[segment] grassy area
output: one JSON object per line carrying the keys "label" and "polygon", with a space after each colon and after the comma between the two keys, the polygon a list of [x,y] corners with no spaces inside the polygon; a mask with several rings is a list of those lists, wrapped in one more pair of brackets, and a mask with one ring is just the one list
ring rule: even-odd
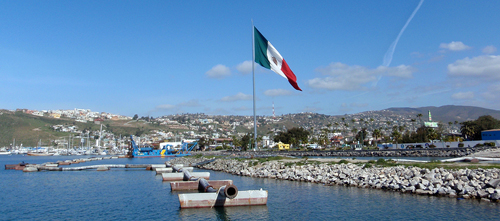
{"label": "grassy area", "polygon": [[[328,162],[323,162],[316,160],[310,160],[307,156],[300,159],[287,157],[279,156],[274,156],[272,157],[250,158],[244,158],[238,157],[233,159],[240,161],[244,161],[249,160],[248,166],[256,166],[263,163],[273,161],[285,161],[284,165],[289,167],[293,166],[312,165],[318,165],[323,163],[331,165],[338,164],[343,164],[352,163],[361,166],[364,168],[370,168],[375,166],[382,167],[393,167],[397,166],[412,167],[426,168],[427,169],[442,168],[450,170],[455,170],[468,168],[469,169],[476,169],[480,168],[485,169],[491,169],[495,168],[500,169],[500,165],[490,164],[468,163],[441,162],[437,161],[433,161],[425,163],[413,162],[397,162],[392,160],[378,159],[377,161],[373,160],[362,162],[351,161],[344,159],[338,161]],[[227,156],[222,156],[197,154],[188,157],[197,158],[205,157],[208,158],[227,158]]]}
{"label": "grassy area", "polygon": [[[450,170],[455,170],[468,168],[469,169],[476,169],[480,168],[485,169],[491,169],[495,168],[500,169],[500,165],[489,164],[469,163],[462,163],[445,162],[433,161],[425,163],[413,162],[397,162],[392,160],[378,159],[377,161],[373,160],[368,161],[364,162],[352,162],[346,159],[342,159],[335,162],[327,162],[328,165],[353,163],[363,167],[364,168],[369,168],[374,166],[383,167],[393,167],[397,166],[412,167],[426,168],[427,169],[442,168]],[[256,165],[271,161],[295,160],[298,158],[293,158],[278,156],[273,157],[256,158],[250,159],[249,166],[256,166]],[[320,164],[325,163],[317,160],[309,160],[306,156],[298,161],[284,162],[285,166],[289,166],[316,165]],[[249,160],[248,158],[234,158],[237,160],[242,161]],[[191,157],[200,157],[203,155],[199,154]],[[216,157],[222,158],[222,156],[213,156]]]}

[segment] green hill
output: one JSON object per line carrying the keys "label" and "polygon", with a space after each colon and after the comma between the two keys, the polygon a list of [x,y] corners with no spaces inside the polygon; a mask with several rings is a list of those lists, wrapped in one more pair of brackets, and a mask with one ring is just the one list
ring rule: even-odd
{"label": "green hill", "polygon": [[397,114],[402,115],[415,115],[420,113],[424,116],[421,118],[427,120],[428,116],[428,111],[431,111],[433,121],[450,122],[459,121],[457,122],[462,122],[470,120],[475,120],[481,116],[488,115],[500,120],[500,111],[478,107],[468,106],[464,106],[447,105],[438,107],[433,106],[413,108],[391,108],[387,109]]}
{"label": "green hill", "polygon": [[[6,110],[0,110],[0,147],[11,145],[15,139],[16,145],[23,144],[23,146],[37,146],[40,140],[44,146],[47,145],[52,145],[53,142],[58,139],[67,139],[70,134],[79,135],[74,133],[66,132],[60,132],[53,130],[52,126],[55,125],[77,126],[79,130],[83,130],[100,131],[100,125],[90,122],[87,123],[77,122],[73,119],[65,118],[55,119],[57,118],[44,117],[28,114],[18,111],[14,112]],[[165,127],[143,121],[119,121],[107,120],[103,122],[103,129],[112,132],[116,135],[126,136],[147,133],[151,130],[156,129],[168,129]]]}

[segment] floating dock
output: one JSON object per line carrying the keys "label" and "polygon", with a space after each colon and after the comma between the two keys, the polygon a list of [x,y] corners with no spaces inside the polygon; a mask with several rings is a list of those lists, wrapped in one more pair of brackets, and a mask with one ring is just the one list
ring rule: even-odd
{"label": "floating dock", "polygon": [[[186,167],[181,164],[172,165],[167,162],[164,164],[111,164],[93,165],[73,167],[59,167],[69,165],[92,161],[106,159],[117,159],[110,157],[108,158],[99,158],[79,159],[63,161],[59,161],[55,163],[33,164],[24,163],[4,165],[6,170],[14,169],[26,172],[51,171],[74,171],[87,170],[106,171],[112,168],[144,168],[147,170],[155,171],[157,175],[162,174],[162,181],[178,181],[176,182],[171,182],[171,191],[188,191],[197,190],[201,193],[190,193],[178,194],[180,206],[180,208],[201,208],[206,207],[239,206],[266,205],[268,194],[267,190],[255,190],[239,191],[237,187],[233,185],[233,180],[214,180],[208,181],[210,177],[210,172],[193,172],[194,167]],[[195,166],[211,162],[214,160],[208,160],[192,166]]]}
{"label": "floating dock", "polygon": [[[171,191],[193,190],[200,190],[200,188],[199,181],[183,181],[179,182],[170,182],[171,187]],[[231,180],[211,180],[209,184],[213,186],[213,188],[218,189],[223,186],[232,185],[233,185],[233,181]]]}
{"label": "floating dock", "polygon": [[179,200],[181,208],[199,208],[210,207],[233,206],[243,206],[262,205],[266,205],[267,203],[268,192],[265,190],[251,190],[247,191],[239,191],[237,196],[232,199],[225,197],[221,197],[219,193],[193,193],[179,194]]}

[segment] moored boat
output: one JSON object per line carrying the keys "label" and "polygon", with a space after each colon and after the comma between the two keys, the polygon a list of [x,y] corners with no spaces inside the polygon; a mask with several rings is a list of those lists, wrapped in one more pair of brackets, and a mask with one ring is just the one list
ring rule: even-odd
{"label": "moored boat", "polygon": [[9,155],[12,153],[9,151],[0,151],[0,155]]}
{"label": "moored boat", "polygon": [[173,145],[167,145],[159,149],[155,149],[152,147],[146,147],[140,148],[134,141],[132,136],[130,136],[131,142],[131,146],[128,152],[128,157],[135,157],[139,158],[150,157],[179,157],[192,155],[189,153],[197,144],[197,142],[184,142],[179,149],[174,148]]}
{"label": "moored boat", "polygon": [[52,156],[55,154],[51,153],[40,153],[32,152],[28,152],[27,155],[30,156]]}

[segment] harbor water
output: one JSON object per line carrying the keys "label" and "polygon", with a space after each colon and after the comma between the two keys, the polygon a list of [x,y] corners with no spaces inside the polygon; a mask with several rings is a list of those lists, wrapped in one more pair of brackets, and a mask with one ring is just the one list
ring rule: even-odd
{"label": "harbor water", "polygon": [[[231,179],[240,191],[262,189],[269,191],[267,206],[253,206],[193,209],[180,209],[178,197],[179,192],[171,192],[169,182],[162,182],[162,177],[153,172],[142,169],[115,169],[99,172],[95,170],[77,171],[49,171],[29,173],[15,170],[4,170],[4,164],[16,164],[23,161],[27,163],[42,163],[86,157],[78,156],[36,157],[14,155],[10,156],[0,156],[1,167],[0,174],[0,220],[497,220],[500,213],[500,204],[467,199],[463,200],[454,198],[416,195],[381,190],[336,186],[325,186],[321,184],[291,181],[236,176],[212,170],[210,180]],[[121,158],[83,163],[77,166],[99,164],[162,164],[170,158]]]}

